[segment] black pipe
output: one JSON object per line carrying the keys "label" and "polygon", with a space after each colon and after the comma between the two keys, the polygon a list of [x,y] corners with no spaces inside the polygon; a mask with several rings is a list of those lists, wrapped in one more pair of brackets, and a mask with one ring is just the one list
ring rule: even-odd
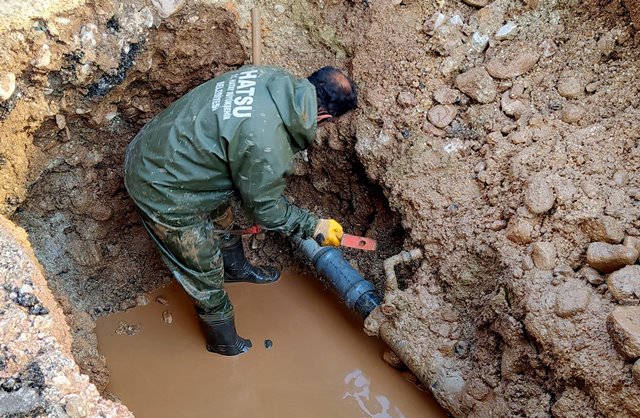
{"label": "black pipe", "polygon": [[372,283],[363,278],[344,258],[340,250],[333,247],[322,247],[312,239],[303,240],[299,238],[294,238],[293,240],[306,256],[314,265],[319,273],[337,292],[347,307],[356,311],[365,319],[371,311],[381,303],[381,299]]}

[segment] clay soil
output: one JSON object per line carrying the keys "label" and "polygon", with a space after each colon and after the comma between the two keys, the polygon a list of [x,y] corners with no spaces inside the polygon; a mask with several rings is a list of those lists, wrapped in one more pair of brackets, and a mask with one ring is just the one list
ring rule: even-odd
{"label": "clay soil", "polygon": [[[360,86],[359,110],[320,132],[316,144],[296,161],[286,194],[300,206],[340,220],[349,232],[378,239],[381,250],[375,253],[346,252],[351,263],[384,292],[383,259],[404,249],[421,248],[426,259],[398,272],[401,288],[385,295],[386,315],[378,311],[367,327],[372,334],[383,328],[403,341],[414,371],[454,416],[640,416],[640,384],[632,375],[635,356],[623,353],[607,327],[607,317],[616,308],[639,304],[640,275],[625,275],[623,289],[608,274],[637,260],[630,256],[612,270],[594,269],[586,254],[590,244],[598,242],[630,248],[640,242],[640,143],[639,46],[637,4],[630,1],[527,1],[505,0],[460,2],[379,1],[366,3],[335,1],[262,1],[264,63],[284,67],[301,77],[326,64],[344,68]],[[57,302],[62,306],[74,338],[71,349],[80,368],[102,390],[109,380],[92,331],[95,317],[135,306],[137,296],[167,283],[169,276],[143,230],[122,186],[123,148],[147,121],[186,91],[215,75],[250,62],[250,6],[244,2],[200,1],[109,2],[97,0],[79,4],[52,2],[44,7],[37,2],[1,15],[0,76],[0,212],[25,229]],[[266,238],[244,241],[253,261],[284,267],[301,261],[286,238],[267,233]],[[14,284],[6,287],[6,309],[24,309],[10,299]]]}

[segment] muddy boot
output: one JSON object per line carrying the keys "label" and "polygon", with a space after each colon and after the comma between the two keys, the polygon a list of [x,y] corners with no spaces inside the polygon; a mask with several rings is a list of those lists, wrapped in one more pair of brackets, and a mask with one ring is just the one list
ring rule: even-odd
{"label": "muddy boot", "polygon": [[206,347],[208,351],[227,356],[233,356],[247,352],[252,346],[251,340],[238,336],[235,326],[234,317],[232,316],[226,319],[217,320],[208,318],[206,315],[199,315],[200,320],[206,339]]}
{"label": "muddy boot", "polygon": [[280,271],[272,267],[256,267],[252,265],[246,260],[241,239],[227,247],[221,249],[224,263],[224,283],[245,282],[261,284],[274,282],[278,280],[280,276]]}

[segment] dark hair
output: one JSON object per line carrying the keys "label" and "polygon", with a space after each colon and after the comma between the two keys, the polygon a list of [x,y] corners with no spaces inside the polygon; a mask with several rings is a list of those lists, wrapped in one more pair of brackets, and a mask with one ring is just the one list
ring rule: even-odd
{"label": "dark hair", "polygon": [[318,103],[318,108],[322,108],[328,112],[332,117],[338,117],[357,107],[357,89],[356,85],[352,80],[337,69],[333,67],[327,66],[316,71],[307,78],[315,86]]}

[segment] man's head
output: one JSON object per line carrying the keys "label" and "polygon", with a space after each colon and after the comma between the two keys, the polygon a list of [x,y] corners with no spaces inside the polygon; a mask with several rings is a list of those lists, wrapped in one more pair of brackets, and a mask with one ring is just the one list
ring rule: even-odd
{"label": "man's head", "polygon": [[319,121],[327,119],[340,117],[347,112],[356,108],[357,104],[357,88],[354,82],[336,68],[327,66],[316,71],[307,78],[315,86],[318,103],[318,116]]}

